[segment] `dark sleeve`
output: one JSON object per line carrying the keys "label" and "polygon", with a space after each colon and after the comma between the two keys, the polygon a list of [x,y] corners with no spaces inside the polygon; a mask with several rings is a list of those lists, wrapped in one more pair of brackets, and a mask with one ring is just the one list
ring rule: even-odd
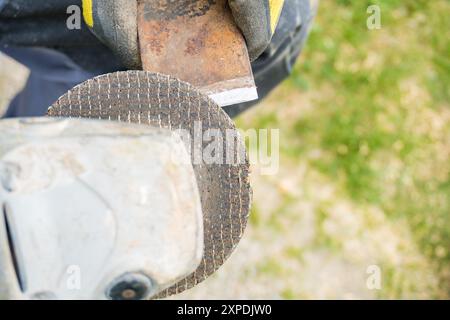
{"label": "dark sleeve", "polygon": [[0,0],[0,48],[5,46],[22,47],[42,47],[55,49],[64,53],[83,68],[88,71],[105,73],[124,69],[113,53],[92,34],[80,15],[80,29],[69,29],[66,22],[70,16],[67,12],[67,8],[72,5],[77,5],[81,9],[81,0]]}

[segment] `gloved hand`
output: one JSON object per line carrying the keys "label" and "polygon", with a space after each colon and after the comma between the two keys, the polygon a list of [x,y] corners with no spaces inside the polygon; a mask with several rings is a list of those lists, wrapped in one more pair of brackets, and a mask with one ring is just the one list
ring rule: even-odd
{"label": "gloved hand", "polygon": [[[69,30],[66,24],[68,17],[67,8],[72,5],[81,6],[83,0],[0,0],[0,51],[7,46],[16,47],[45,47],[57,50],[66,54],[81,68],[94,74],[101,74],[126,69],[107,46],[103,45],[98,38],[83,23],[80,30]],[[310,1],[316,4],[317,0],[228,0],[233,9],[233,13],[247,40],[253,62],[252,66],[260,98],[265,96],[284,79],[289,75],[306,39],[315,11],[310,6]],[[120,0],[84,0],[86,5],[85,15],[94,23],[95,16],[93,2],[105,2],[116,3]],[[235,116],[256,102],[252,102],[223,108],[231,116]],[[260,24],[251,23],[252,19],[257,19],[263,15],[251,12],[250,8],[261,1],[264,5],[259,6],[261,13],[271,8],[262,19]],[[271,21],[269,35],[273,32],[281,5],[283,9],[275,32],[268,47],[263,40],[258,43],[255,39],[269,39],[267,25]],[[128,41],[137,42],[137,29],[131,33]],[[139,57],[139,50],[134,50],[135,54],[124,55],[133,61],[133,57]],[[259,55],[257,48],[267,47],[264,53],[254,60]],[[119,10],[108,14],[113,17],[122,12]],[[114,26],[114,21],[119,21],[116,16],[109,25]],[[137,0],[128,0],[125,5],[135,2]],[[113,39],[110,44],[112,48],[116,46]],[[39,60],[28,58],[39,64]],[[107,43],[106,36],[102,42]],[[197,0],[189,0],[191,4]],[[185,0],[169,0],[173,1],[187,1]],[[93,28],[98,30],[98,24]],[[122,25],[122,29],[127,27]]]}
{"label": "gloved hand", "polygon": [[133,69],[140,69],[141,63],[138,41],[137,20],[137,0],[82,0],[84,20],[96,36],[113,51],[128,68]]}
{"label": "gloved hand", "polygon": [[[86,23],[98,38],[115,52],[128,67],[133,68],[139,68],[140,64],[140,58],[137,31],[137,0],[83,0],[83,14]],[[253,62],[267,48],[274,33],[284,4],[284,0],[228,0],[234,17],[237,24],[243,33],[246,39],[249,51],[250,58]],[[205,1],[203,0],[189,0],[189,5],[193,5],[193,1]],[[156,1],[165,2],[160,0],[153,0]],[[177,0],[181,2],[186,0]]]}

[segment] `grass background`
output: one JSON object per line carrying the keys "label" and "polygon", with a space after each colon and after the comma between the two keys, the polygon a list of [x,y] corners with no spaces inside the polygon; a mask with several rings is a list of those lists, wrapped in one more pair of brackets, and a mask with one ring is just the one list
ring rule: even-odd
{"label": "grass background", "polygon": [[[318,175],[333,191],[333,195],[319,199],[312,194],[316,229],[315,236],[307,250],[324,250],[347,261],[355,261],[350,255],[355,254],[363,260],[380,266],[384,276],[382,289],[373,296],[385,298],[422,297],[449,297],[450,291],[450,43],[450,1],[407,0],[361,1],[322,1],[318,16],[305,50],[291,78],[262,106],[239,119],[240,127],[268,127],[281,129],[282,166],[293,167],[285,170],[293,173],[300,163],[306,173],[289,187],[298,189],[300,184],[315,184]],[[284,206],[269,213],[277,221],[283,214],[301,217],[303,212],[295,209],[296,198],[293,191],[288,188],[279,195]],[[367,7],[373,4],[380,5],[382,25],[381,30],[367,30]],[[251,223],[258,228],[264,228],[259,218],[264,201],[262,196],[261,203],[256,202]],[[301,297],[307,293],[287,287],[285,297]],[[391,229],[381,239],[377,239],[378,230],[384,223]],[[353,248],[349,250],[350,243],[358,239],[367,248]],[[297,251],[305,251],[305,245],[298,245]],[[349,220],[343,226],[341,220]],[[334,297],[343,297],[342,292]]]}
{"label": "grass background", "polygon": [[[450,2],[446,0],[384,0],[364,1],[337,0],[322,2],[307,45],[292,75],[260,105],[239,117],[236,122],[240,128],[280,128],[281,169],[276,176],[260,176],[256,167],[253,175],[254,201],[249,227],[238,249],[220,271],[199,286],[178,297],[187,298],[450,298],[450,36]],[[16,78],[26,73],[2,57],[4,67],[0,72],[0,95],[4,105],[19,84]],[[372,4],[380,5],[382,15],[382,29],[367,30],[367,7]],[[380,291],[367,288],[367,268],[372,265],[380,267],[382,278]]]}

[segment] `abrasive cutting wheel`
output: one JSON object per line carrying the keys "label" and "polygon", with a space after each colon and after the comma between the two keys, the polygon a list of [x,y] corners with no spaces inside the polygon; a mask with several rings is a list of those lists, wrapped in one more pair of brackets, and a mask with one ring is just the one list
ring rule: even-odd
{"label": "abrasive cutting wheel", "polygon": [[[200,193],[204,222],[204,253],[202,262],[195,272],[158,296],[160,298],[179,293],[196,285],[217,270],[231,254],[241,238],[247,223],[250,208],[251,192],[249,181],[249,166],[244,144],[239,135],[230,135],[229,132],[237,132],[234,124],[224,111],[209,98],[199,92],[189,84],[169,76],[142,71],[128,71],[103,75],[87,81],[70,90],[48,109],[48,115],[53,117],[88,118],[135,123],[174,130],[183,129],[190,132],[191,137],[199,137],[198,128],[201,136],[209,129],[220,131],[224,144],[223,153],[218,155],[221,160],[208,164],[195,158],[195,152],[190,152]],[[211,142],[200,138],[201,150],[205,149]],[[236,147],[230,151],[229,146],[234,144],[229,140],[234,139]]]}

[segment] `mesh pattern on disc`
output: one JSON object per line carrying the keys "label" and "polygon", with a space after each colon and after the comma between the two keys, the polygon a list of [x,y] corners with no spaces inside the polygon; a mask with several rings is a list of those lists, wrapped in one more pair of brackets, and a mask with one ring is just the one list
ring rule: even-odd
{"label": "mesh pattern on disc", "polygon": [[[190,132],[191,137],[202,135],[208,129],[219,130],[227,146],[231,139],[227,139],[227,134],[236,130],[231,120],[221,108],[190,85],[170,76],[142,71],[128,71],[108,74],[91,79],[70,90],[49,108],[47,115],[57,117],[77,117],[136,123],[174,130],[183,129]],[[196,271],[158,296],[160,298],[179,293],[194,286],[205,279],[220,267],[230,255],[242,236],[247,223],[250,206],[251,190],[249,183],[249,167],[244,145],[239,135],[232,136],[236,145],[230,156],[225,149],[218,157],[222,159],[221,164],[209,164],[194,162],[195,152],[191,152],[200,193],[204,220],[204,258]],[[205,149],[212,141],[201,141],[201,151]],[[227,164],[227,159],[239,159],[238,163]],[[191,146],[193,151],[196,146]]]}

